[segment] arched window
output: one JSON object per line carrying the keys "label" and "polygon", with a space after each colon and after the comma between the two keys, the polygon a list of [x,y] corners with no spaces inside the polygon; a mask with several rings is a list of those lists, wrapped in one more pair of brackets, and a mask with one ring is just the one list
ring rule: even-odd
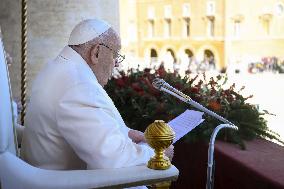
{"label": "arched window", "polygon": [[185,53],[189,58],[193,56],[193,52],[189,49],[185,49]]}
{"label": "arched window", "polygon": [[157,51],[155,49],[151,49],[150,51],[150,55],[151,59],[153,57],[158,57]]}
{"label": "arched window", "polygon": [[208,49],[207,48],[204,52],[204,62],[209,65],[210,68],[215,68],[215,57],[212,51]]}
{"label": "arched window", "polygon": [[167,51],[168,53],[169,51],[173,58],[174,56],[175,58],[175,54],[173,50],[171,49],[167,49]]}
{"label": "arched window", "polygon": [[158,55],[156,50],[154,49],[150,49],[150,63],[151,65],[157,63],[158,59]]}

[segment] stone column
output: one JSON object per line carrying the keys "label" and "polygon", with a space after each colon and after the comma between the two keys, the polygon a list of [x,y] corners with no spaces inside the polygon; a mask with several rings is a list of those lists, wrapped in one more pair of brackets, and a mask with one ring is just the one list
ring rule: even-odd
{"label": "stone column", "polygon": [[13,93],[15,97],[19,98],[20,94],[20,72],[21,40],[21,27],[20,23],[21,23],[20,5],[20,1],[18,0],[0,0],[0,26],[2,31],[4,47],[5,49],[10,55],[13,59],[13,64],[9,67],[10,73],[10,81],[11,79]]}

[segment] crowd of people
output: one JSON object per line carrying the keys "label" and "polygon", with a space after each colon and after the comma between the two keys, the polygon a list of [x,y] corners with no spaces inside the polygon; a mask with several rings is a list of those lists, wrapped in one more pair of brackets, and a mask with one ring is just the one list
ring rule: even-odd
{"label": "crowd of people", "polygon": [[176,60],[178,59],[173,59],[172,61],[166,60],[160,62],[160,63],[156,61],[155,62],[151,62],[150,67],[154,69],[156,69],[162,66],[164,67],[166,71],[171,72],[175,72],[181,74],[179,75],[183,75],[186,73],[200,73],[216,69],[215,62],[215,60],[213,56],[208,57],[204,57],[204,59],[202,60],[198,60],[193,56],[191,57],[187,57],[186,59],[182,59]]}
{"label": "crowd of people", "polygon": [[251,73],[271,72],[276,73],[284,73],[284,59],[282,60],[276,57],[265,57],[260,60],[261,61],[253,62],[249,63],[248,68],[248,72]]}

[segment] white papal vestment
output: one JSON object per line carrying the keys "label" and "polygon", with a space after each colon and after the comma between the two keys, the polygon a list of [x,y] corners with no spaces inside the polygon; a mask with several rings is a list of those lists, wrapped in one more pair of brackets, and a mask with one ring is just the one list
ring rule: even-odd
{"label": "white papal vestment", "polygon": [[71,48],[66,46],[56,59],[47,64],[37,77],[33,84],[31,95],[31,99],[28,105],[25,123],[26,128],[23,135],[22,148],[21,156],[24,160],[33,165],[41,168],[62,170],[71,169],[89,169],[112,168],[124,167],[145,164],[155,152],[146,145],[139,145],[132,142],[128,135],[129,128],[126,126],[114,104],[105,91],[99,84],[94,74],[82,57]]}

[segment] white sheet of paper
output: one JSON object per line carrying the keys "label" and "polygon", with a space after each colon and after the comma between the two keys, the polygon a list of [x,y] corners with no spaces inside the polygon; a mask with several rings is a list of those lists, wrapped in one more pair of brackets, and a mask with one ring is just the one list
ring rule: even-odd
{"label": "white sheet of paper", "polygon": [[204,121],[204,119],[202,119],[203,112],[196,111],[192,110],[186,110],[186,111],[178,116],[174,119],[167,123],[174,131],[175,133],[175,138],[173,144],[193,129]]}

